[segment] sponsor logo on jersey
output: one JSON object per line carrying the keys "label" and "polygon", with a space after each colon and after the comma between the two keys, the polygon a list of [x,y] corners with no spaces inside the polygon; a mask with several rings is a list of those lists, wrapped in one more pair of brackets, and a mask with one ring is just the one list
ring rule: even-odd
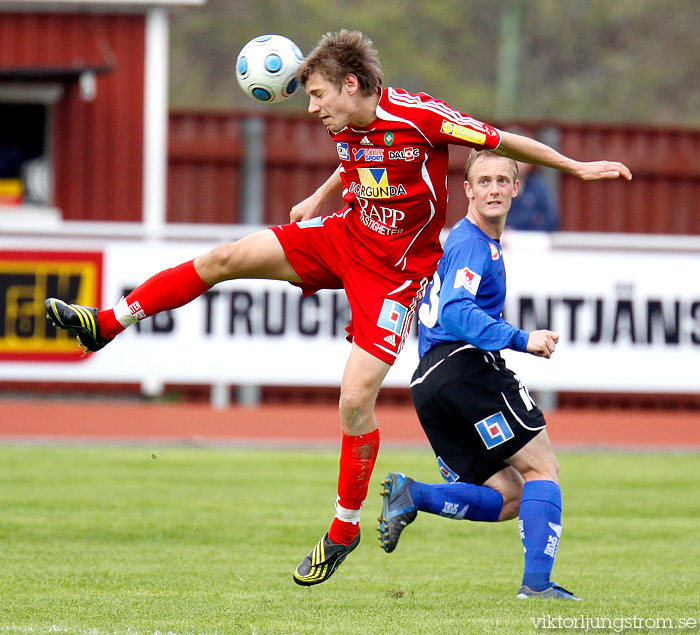
{"label": "sponsor logo on jersey", "polygon": [[489,243],[489,245],[491,253],[491,259],[494,260],[498,260],[500,256],[499,251],[496,245],[492,243]]}
{"label": "sponsor logo on jersey", "polygon": [[353,148],[352,151],[355,161],[361,161],[363,160],[368,162],[379,161],[384,161],[384,148]]}
{"label": "sponsor logo on jersey", "polygon": [[346,161],[350,160],[350,156],[348,143],[342,142],[336,142],[337,152],[340,160]]}
{"label": "sponsor logo on jersey", "polygon": [[444,119],[441,126],[441,133],[459,138],[475,144],[482,145],[486,142],[486,135],[470,128]]}
{"label": "sponsor logo on jersey", "polygon": [[367,136],[364,136],[361,141],[361,145],[367,146],[371,146],[372,144],[368,138]]}
{"label": "sponsor logo on jersey", "polygon": [[396,346],[396,335],[392,333],[384,338],[384,341],[388,343],[392,346]]}
{"label": "sponsor logo on jersey", "polygon": [[404,219],[405,213],[401,210],[388,207],[376,204],[367,199],[358,197],[357,200],[361,210],[360,218],[362,223],[374,231],[384,235],[389,235],[403,233],[404,229],[397,227],[397,224]]}
{"label": "sponsor logo on jersey", "polygon": [[393,144],[394,140],[394,134],[390,131],[386,133],[384,137],[384,141],[385,145],[390,146]]}
{"label": "sponsor logo on jersey", "polygon": [[413,161],[420,156],[420,149],[409,146],[408,148],[404,148],[400,150],[389,150],[389,161]]}
{"label": "sponsor logo on jersey", "polygon": [[377,325],[382,328],[386,329],[397,335],[401,335],[402,330],[408,314],[408,308],[393,300],[385,299],[383,303]]}
{"label": "sponsor logo on jersey", "polygon": [[476,423],[475,427],[487,449],[491,449],[511,439],[514,435],[502,412],[498,412]]}
{"label": "sponsor logo on jersey", "polygon": [[447,465],[441,457],[437,457],[437,463],[439,470],[445,481],[449,483],[454,483],[459,479],[459,475],[454,471],[450,468]]}
{"label": "sponsor logo on jersey", "polygon": [[462,268],[464,269],[458,269],[455,276],[454,287],[455,289],[462,287],[474,295],[477,293],[481,280],[481,276],[467,267]]}
{"label": "sponsor logo on jersey", "polygon": [[360,184],[353,182],[350,186],[349,191],[354,194],[361,197],[375,199],[388,198],[392,198],[406,194],[406,189],[402,184],[390,186],[386,168],[357,168],[358,176],[360,180]]}

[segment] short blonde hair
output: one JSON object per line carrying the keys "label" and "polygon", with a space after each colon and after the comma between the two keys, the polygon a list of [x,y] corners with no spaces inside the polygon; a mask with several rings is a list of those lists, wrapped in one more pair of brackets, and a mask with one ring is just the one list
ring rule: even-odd
{"label": "short blonde hair", "polygon": [[513,181],[517,180],[518,174],[518,166],[516,161],[508,157],[505,157],[489,150],[481,150],[471,149],[469,156],[465,165],[464,176],[465,181],[469,181],[469,174],[472,167],[479,158],[483,156],[492,156],[505,159],[510,162],[513,172]]}

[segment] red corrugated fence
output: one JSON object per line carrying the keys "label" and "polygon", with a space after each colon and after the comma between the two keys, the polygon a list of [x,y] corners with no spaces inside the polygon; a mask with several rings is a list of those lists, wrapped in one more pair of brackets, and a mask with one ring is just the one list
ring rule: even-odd
{"label": "red corrugated fence", "polygon": [[[519,126],[534,136],[545,129],[559,138],[559,147],[563,153],[582,160],[611,159],[624,161],[634,172],[634,181],[584,182],[567,175],[561,175],[559,203],[562,230],[571,231],[688,234],[700,234],[700,130],[602,124],[576,124],[556,122],[518,122]],[[170,115],[169,220],[184,222],[233,223],[239,219],[241,165],[245,151],[241,122],[248,116],[260,117],[265,124],[265,224],[275,224],[287,221],[290,208],[309,194],[330,175],[338,163],[335,149],[324,128],[315,118],[303,115],[268,113],[212,113],[177,111]],[[448,226],[464,214],[464,196],[461,183],[466,149],[453,147],[450,160]],[[341,202],[333,201],[326,211],[331,211]]]}

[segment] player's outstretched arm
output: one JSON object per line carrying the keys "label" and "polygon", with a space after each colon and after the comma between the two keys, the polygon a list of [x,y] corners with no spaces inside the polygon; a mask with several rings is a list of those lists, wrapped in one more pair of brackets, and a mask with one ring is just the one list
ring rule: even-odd
{"label": "player's outstretched arm", "polygon": [[533,139],[501,130],[501,143],[495,152],[519,161],[554,168],[587,181],[622,178],[631,181],[632,175],[628,167],[622,163],[613,161],[602,161],[582,162],[569,158],[550,147]]}
{"label": "player's outstretched arm", "polygon": [[575,161],[575,171],[571,173],[583,180],[590,181],[608,179],[615,179],[621,176],[627,180],[631,180],[632,176],[628,167],[620,162],[605,161],[581,162]]}
{"label": "player's outstretched arm", "polygon": [[294,206],[290,213],[290,222],[296,222],[305,220],[319,215],[321,207],[325,200],[334,193],[342,192],[341,165],[334,172],[313,194]]}
{"label": "player's outstretched arm", "polygon": [[557,333],[546,330],[537,330],[529,333],[529,336],[527,346],[527,352],[540,357],[550,358],[554,351],[559,339],[559,334]]}

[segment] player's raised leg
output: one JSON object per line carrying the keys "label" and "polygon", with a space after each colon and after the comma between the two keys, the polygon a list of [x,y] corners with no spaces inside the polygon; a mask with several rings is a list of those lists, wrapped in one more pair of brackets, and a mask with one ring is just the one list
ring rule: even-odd
{"label": "player's raised leg", "polygon": [[381,495],[383,499],[381,515],[378,519],[378,537],[383,550],[389,553],[395,549],[402,531],[416,519],[418,511],[439,515],[454,519],[487,522],[494,522],[512,519],[516,516],[523,485],[523,479],[514,467],[506,467],[489,478],[481,485],[457,481],[453,482],[432,484],[417,481],[400,473],[388,473],[382,484]]}
{"label": "player's raised leg", "polygon": [[74,331],[83,345],[90,351],[100,350],[118,334],[131,324],[160,312],[180,307],[199,297],[215,284],[225,280],[241,278],[254,278],[277,279],[295,282],[302,282],[289,263],[276,235],[270,230],[264,230],[248,236],[234,243],[220,245],[196,259],[162,271],[148,279],[114,307],[104,310],[68,303],[56,298],[48,298],[45,304],[48,318],[59,328]]}
{"label": "player's raised leg", "polygon": [[368,353],[357,345],[353,344],[342,382],[339,408],[343,432],[339,470],[336,513],[328,532],[298,566],[294,574],[295,583],[306,586],[321,583],[328,579],[351,551],[360,543],[360,511],[366,499],[370,480],[379,448],[379,432],[374,412],[375,401],[382,382],[390,366]]}

